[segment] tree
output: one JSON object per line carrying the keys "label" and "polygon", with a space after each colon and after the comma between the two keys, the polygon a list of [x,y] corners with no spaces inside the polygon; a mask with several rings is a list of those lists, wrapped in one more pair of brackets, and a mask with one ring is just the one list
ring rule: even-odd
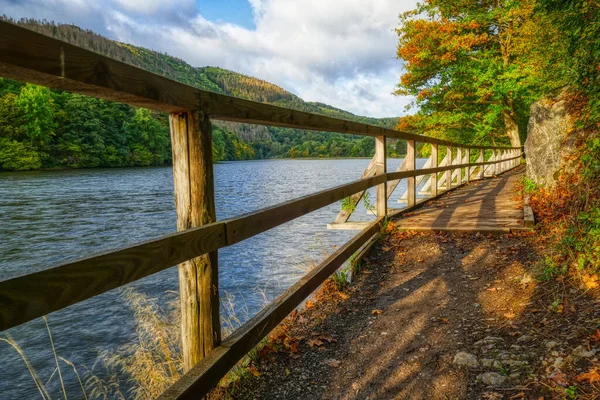
{"label": "tree", "polygon": [[54,133],[55,126],[53,118],[54,118],[53,100],[49,89],[35,85],[29,84],[21,88],[18,101],[19,106],[23,111],[25,115],[25,130],[32,146],[36,145],[42,147],[49,142]]}
{"label": "tree", "polygon": [[535,0],[427,0],[414,10],[401,15],[401,25],[397,30],[399,41],[397,56],[405,62],[405,72],[401,77],[396,95],[413,95],[420,110],[417,114],[402,118],[397,128],[404,130],[415,130],[431,135],[467,143],[507,141],[516,147],[521,145],[531,102],[555,83],[543,79],[542,74],[549,66],[548,57],[542,57],[532,48],[534,43],[556,34],[534,11]]}
{"label": "tree", "polygon": [[170,159],[169,134],[165,126],[163,126],[154,118],[149,110],[141,108],[135,110],[133,118],[125,124],[125,130],[132,156],[133,165],[141,166],[160,165],[164,164],[167,159]]}

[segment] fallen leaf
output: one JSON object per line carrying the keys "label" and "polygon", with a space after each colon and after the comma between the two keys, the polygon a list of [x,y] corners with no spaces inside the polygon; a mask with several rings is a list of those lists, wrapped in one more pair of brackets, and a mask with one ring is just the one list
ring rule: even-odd
{"label": "fallen leaf", "polygon": [[381,315],[383,312],[383,310],[378,309],[374,309],[371,311],[372,315]]}
{"label": "fallen leaf", "polygon": [[594,334],[591,335],[590,338],[595,341],[599,343],[600,343],[600,329],[597,329]]}
{"label": "fallen leaf", "polygon": [[568,385],[568,380],[566,374],[561,371],[557,369],[549,375],[548,378],[553,381],[557,384],[563,387],[569,386]]}
{"label": "fallen leaf", "polygon": [[321,340],[329,342],[327,343],[337,342],[337,339],[335,338],[330,335],[323,335],[319,336],[320,341]]}
{"label": "fallen leaf", "polygon": [[306,309],[309,309],[314,307],[314,301],[310,300],[307,300],[306,303]]}
{"label": "fallen leaf", "polygon": [[575,379],[579,382],[583,382],[587,381],[590,385],[596,382],[600,382],[600,375],[599,371],[600,369],[597,367],[593,367],[586,373],[581,374],[575,377]]}
{"label": "fallen leaf", "polygon": [[248,368],[248,371],[254,375],[255,377],[259,377],[261,375],[259,371],[258,371],[254,365],[250,365]]}
{"label": "fallen leaf", "polygon": [[436,319],[438,323],[439,322],[445,324],[449,324],[450,322],[448,318],[437,317]]}
{"label": "fallen leaf", "polygon": [[285,376],[289,376],[291,372],[290,371],[288,368],[285,368]]}
{"label": "fallen leaf", "polygon": [[316,345],[317,346],[322,346],[324,342],[319,339],[310,339],[308,340],[307,341],[307,345],[312,348],[313,347]]}
{"label": "fallen leaf", "polygon": [[565,276],[563,275],[559,275],[556,279],[557,282],[559,282],[563,283],[565,279]]}
{"label": "fallen leaf", "polygon": [[527,285],[527,284],[532,282],[533,280],[533,278],[528,274],[526,272],[520,280],[520,283],[523,285]]}
{"label": "fallen leaf", "polygon": [[600,285],[598,281],[598,275],[595,275],[587,274],[583,276],[583,281],[587,289],[593,289],[599,287]]}
{"label": "fallen leaf", "polygon": [[336,368],[340,366],[341,362],[341,361],[334,359],[324,359],[322,363],[331,367]]}
{"label": "fallen leaf", "polygon": [[508,319],[512,319],[515,318],[516,315],[512,312],[509,312],[504,314],[504,317]]}

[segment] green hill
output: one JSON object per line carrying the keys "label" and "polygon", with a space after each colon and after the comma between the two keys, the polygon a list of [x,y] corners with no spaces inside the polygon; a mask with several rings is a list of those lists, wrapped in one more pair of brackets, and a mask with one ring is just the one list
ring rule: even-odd
{"label": "green hill", "polygon": [[[217,67],[193,67],[181,59],[148,49],[110,40],[89,30],[85,30],[73,25],[27,19],[16,21],[3,17],[10,22],[150,71],[201,89],[294,109],[386,127],[393,127],[396,118],[371,118],[359,116],[325,104],[305,101],[289,91],[266,81]],[[373,151],[373,139],[325,132],[317,132],[216,121],[215,146],[222,145],[221,149],[215,150],[215,158],[224,159],[285,157],[326,157],[369,156]],[[97,141],[101,142],[95,162],[72,163],[56,162],[48,163],[49,158],[56,161],[51,148],[37,149],[48,156],[41,156],[41,167],[113,166],[101,154],[107,146],[104,142],[119,141],[114,138],[126,133],[117,130],[112,133],[113,138],[107,141],[102,131]],[[65,123],[70,115],[63,107],[73,95],[51,90],[53,98],[52,102],[55,114],[51,125],[56,127],[46,142],[39,142],[56,149],[58,139],[56,135],[70,125]],[[3,79],[4,83],[0,90],[0,95],[14,94],[16,105],[22,85]],[[116,106],[102,101],[94,105],[99,109],[97,118],[107,117],[108,109],[114,110]],[[143,158],[155,160],[148,165],[170,161],[168,149],[161,149],[161,156]],[[150,118],[166,130],[166,117],[155,113],[149,113]],[[13,134],[4,137],[10,139],[30,137],[26,132]],[[29,147],[32,152],[36,144],[36,140],[29,140],[29,144],[17,146],[13,143],[11,147]],[[125,120],[134,116],[136,110],[123,106],[128,115]],[[131,147],[120,149],[117,145],[117,153],[132,153]],[[4,111],[11,107],[11,99],[4,99]],[[138,165],[132,161],[127,161],[122,165]],[[15,130],[19,130],[18,122],[14,119]],[[70,159],[69,155],[63,155],[62,159]],[[79,99],[83,102],[99,101]],[[0,157],[0,168],[16,169],[3,167]],[[89,142],[88,137],[79,139]],[[11,111],[13,117],[20,115]],[[70,147],[65,144],[62,149]],[[11,158],[5,154],[4,159]],[[26,115],[20,116],[26,120]]]}

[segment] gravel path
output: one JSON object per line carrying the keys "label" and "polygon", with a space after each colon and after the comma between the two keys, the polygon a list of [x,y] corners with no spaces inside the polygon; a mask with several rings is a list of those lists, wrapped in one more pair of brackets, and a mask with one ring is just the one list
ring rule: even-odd
{"label": "gravel path", "polygon": [[[522,394],[523,382],[531,379],[540,368],[550,332],[536,328],[543,315],[534,311],[538,289],[528,272],[537,257],[529,239],[513,235],[496,236],[475,234],[406,233],[394,232],[375,246],[355,282],[341,295],[331,295],[295,316],[288,338],[299,343],[298,353],[285,350],[262,357],[256,362],[257,376],[237,384],[229,391],[232,398],[251,399],[473,399],[531,398]],[[582,339],[574,334],[572,340]]]}

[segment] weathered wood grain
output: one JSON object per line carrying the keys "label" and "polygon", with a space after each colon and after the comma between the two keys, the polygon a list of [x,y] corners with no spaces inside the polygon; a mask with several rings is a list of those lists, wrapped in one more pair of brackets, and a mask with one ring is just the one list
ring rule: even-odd
{"label": "weathered wood grain", "polygon": [[[216,221],[211,137],[212,133],[211,123],[207,115],[200,112],[175,113],[170,115],[170,125],[173,154],[173,171],[178,230],[182,231],[212,223]],[[181,318],[182,344],[182,353],[184,361],[184,370],[188,370],[220,343],[221,339],[220,305],[218,286],[218,255],[216,250],[209,253],[199,255],[178,265]]]}
{"label": "weathered wood grain", "polygon": [[[382,175],[386,174],[387,170],[386,143],[386,136],[378,136],[375,140],[375,157],[376,161],[375,165],[376,171],[376,175]],[[387,180],[377,186],[376,191],[376,215],[380,217],[385,217],[387,214]]]}
{"label": "weathered wood grain", "polygon": [[524,215],[519,201],[514,199],[514,185],[521,177],[523,173],[523,168],[516,168],[493,178],[484,180],[476,185],[464,185],[443,196],[436,201],[430,201],[425,206],[406,214],[394,223],[401,229],[412,230],[429,230],[475,232],[479,231],[488,233],[495,232],[507,232],[514,229],[524,229]]}
{"label": "weathered wood grain", "polygon": [[225,224],[218,222],[128,247],[97,255],[81,260],[67,263],[38,272],[0,282],[0,331],[5,330],[132,282],[163,270],[204,253],[208,253],[226,245]]}
{"label": "weathered wood grain", "polygon": [[[407,170],[412,171],[416,171],[416,145],[415,141],[407,141],[407,153],[406,157],[407,161]],[[415,205],[416,201],[416,180],[415,176],[412,176],[407,179],[407,205],[410,207]]]}

